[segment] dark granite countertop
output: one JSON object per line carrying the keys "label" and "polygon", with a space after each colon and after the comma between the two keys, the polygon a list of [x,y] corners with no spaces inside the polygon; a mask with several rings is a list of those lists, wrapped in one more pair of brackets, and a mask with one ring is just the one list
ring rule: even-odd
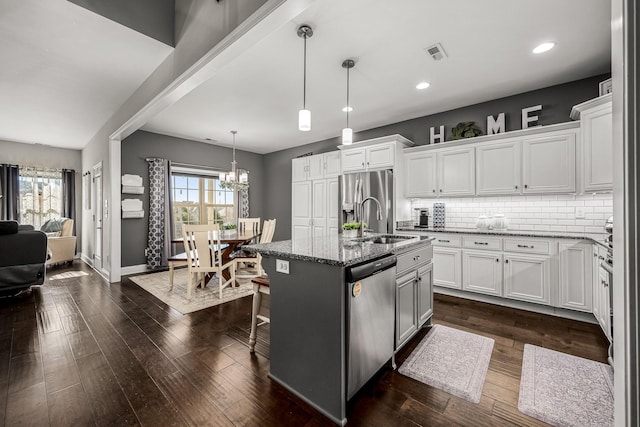
{"label": "dark granite countertop", "polygon": [[473,234],[478,235],[510,236],[517,237],[546,238],[575,239],[578,240],[589,240],[604,247],[608,247],[605,242],[606,233],[594,233],[555,231],[516,230],[501,230],[491,229],[491,230],[471,228],[440,228],[436,229],[432,228],[410,227],[399,227],[397,231],[405,231],[427,233]]}
{"label": "dark granite countertop", "polygon": [[[309,239],[280,241],[269,243],[242,246],[244,249],[264,255],[280,257],[286,259],[293,259],[346,267],[379,258],[383,256],[399,252],[432,240],[433,239],[426,236],[411,236],[412,238],[398,243],[382,244],[358,241],[358,239],[346,239],[339,235],[333,234]],[[366,233],[366,237],[374,237],[378,234]]]}

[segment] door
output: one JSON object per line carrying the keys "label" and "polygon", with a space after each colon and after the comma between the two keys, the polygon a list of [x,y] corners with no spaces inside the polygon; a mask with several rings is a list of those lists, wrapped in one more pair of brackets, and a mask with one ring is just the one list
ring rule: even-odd
{"label": "door", "polygon": [[335,178],[326,179],[326,202],[327,210],[326,214],[327,222],[327,233],[333,235],[337,235],[339,230],[339,212],[340,214],[339,205],[339,181],[337,177]]}
{"label": "door", "polygon": [[433,281],[434,285],[444,287],[458,289],[462,289],[461,278],[461,249],[453,249],[434,247],[433,254]]}
{"label": "door", "polygon": [[334,152],[325,153],[324,156],[325,167],[324,176],[326,178],[331,178],[338,177],[341,173],[341,156],[340,151],[332,151]]}
{"label": "door", "polygon": [[475,194],[475,173],[474,148],[464,148],[444,151],[437,153],[438,193],[439,196],[463,196]]}
{"label": "door", "polygon": [[519,194],[521,191],[521,141],[514,141],[488,145],[480,145],[476,147],[476,187],[477,195],[496,195]]}
{"label": "door", "polygon": [[397,279],[396,284],[397,290],[396,299],[397,303],[396,314],[396,348],[398,348],[417,330],[418,326],[416,320],[417,307],[416,306],[416,274],[413,270],[412,272]]}
{"label": "door", "polygon": [[510,298],[525,301],[549,305],[550,303],[550,258],[545,256],[510,254],[504,254],[504,296]]}
{"label": "door", "polygon": [[327,197],[326,192],[326,181],[323,179],[312,181],[312,222],[311,220],[312,234],[315,237],[320,237],[326,235],[327,213],[328,207],[326,201]]}
{"label": "door", "polygon": [[418,302],[418,327],[420,327],[429,320],[433,313],[433,264],[429,262],[429,264],[418,269],[418,280],[417,284]]}
{"label": "door", "polygon": [[94,197],[93,205],[94,209],[93,217],[94,221],[94,239],[93,262],[93,268],[99,271],[103,268],[102,258],[103,246],[103,215],[104,217],[103,204],[102,166],[101,162],[93,167],[93,186],[92,193]]}
{"label": "door", "polygon": [[613,186],[612,127],[612,105],[610,102],[592,110],[582,113],[580,118],[581,128],[581,136],[583,144],[583,168],[584,186],[583,190],[587,192],[611,190]]}
{"label": "door", "polygon": [[394,168],[394,160],[395,146],[394,142],[389,144],[384,144],[372,146],[366,149],[366,165],[367,169],[371,169]]}
{"label": "door", "polygon": [[592,312],[592,298],[593,294],[592,283],[593,280],[592,275],[592,244],[569,242],[559,242],[559,267],[560,271],[559,294],[559,307],[589,312]]}
{"label": "door", "polygon": [[498,296],[502,296],[502,254],[498,252],[463,250],[463,290]]}
{"label": "door", "polygon": [[312,181],[292,182],[292,240],[303,239],[311,239],[312,206]]}
{"label": "door", "polygon": [[359,149],[354,149],[342,150],[341,155],[342,169],[343,173],[350,172],[364,171],[365,169],[366,156],[364,147]]}
{"label": "door", "polygon": [[292,159],[292,182],[296,182],[303,181],[307,179],[308,158],[304,157],[302,158],[298,158]]}
{"label": "door", "polygon": [[437,194],[436,185],[436,154],[431,152],[429,153],[412,153],[405,156],[405,164],[406,172],[405,179],[406,197],[433,197]]}
{"label": "door", "polygon": [[575,192],[575,133],[528,139],[523,142],[523,193],[568,193]]}

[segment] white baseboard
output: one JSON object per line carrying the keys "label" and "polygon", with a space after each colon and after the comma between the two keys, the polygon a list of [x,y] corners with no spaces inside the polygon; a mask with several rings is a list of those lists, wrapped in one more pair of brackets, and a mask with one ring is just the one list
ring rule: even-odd
{"label": "white baseboard", "polygon": [[122,276],[134,274],[144,273],[148,271],[149,271],[147,265],[145,264],[141,264],[139,265],[127,266],[121,267],[121,274]]}
{"label": "white baseboard", "polygon": [[83,254],[80,254],[80,259],[88,265],[93,268],[93,259],[92,259],[88,257]]}

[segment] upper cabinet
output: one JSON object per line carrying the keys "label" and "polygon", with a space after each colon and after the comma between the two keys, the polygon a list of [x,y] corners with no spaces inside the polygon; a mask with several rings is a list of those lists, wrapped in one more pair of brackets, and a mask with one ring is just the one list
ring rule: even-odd
{"label": "upper cabinet", "polygon": [[355,172],[390,168],[394,168],[395,152],[395,143],[387,143],[362,148],[346,149],[342,150],[342,168],[343,172]]}
{"label": "upper cabinet", "polygon": [[405,174],[406,180],[405,193],[406,197],[429,197],[452,196],[465,196],[474,194],[474,148],[458,148],[436,152],[419,152],[407,154],[405,160]]}
{"label": "upper cabinet", "polygon": [[612,95],[608,94],[575,106],[574,106],[571,113],[571,118],[580,119],[582,155],[581,156],[583,192],[592,192],[611,191],[613,187],[612,136]]}
{"label": "upper cabinet", "polygon": [[476,147],[476,190],[478,195],[497,195],[520,194],[522,186],[521,183],[521,140],[512,141],[508,141],[492,144],[483,144]]}
{"label": "upper cabinet", "polygon": [[560,193],[571,193],[576,191],[575,161],[575,133],[559,133],[542,137],[528,138],[523,141],[523,194]]}
{"label": "upper cabinet", "polygon": [[336,151],[327,153],[292,159],[292,182],[298,182],[302,181],[336,177],[340,175],[341,171],[340,158],[340,151]]}

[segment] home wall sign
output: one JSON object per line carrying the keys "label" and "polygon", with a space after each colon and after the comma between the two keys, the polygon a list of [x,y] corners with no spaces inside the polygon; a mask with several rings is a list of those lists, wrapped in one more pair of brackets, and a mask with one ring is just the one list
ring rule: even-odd
{"label": "home wall sign", "polygon": [[[521,109],[521,129],[527,129],[532,127],[541,126],[537,123],[542,109],[542,104]],[[497,134],[506,132],[505,121],[505,113],[501,112],[495,117],[492,115],[487,116],[487,135]],[[438,127],[437,132],[435,127],[430,127],[430,139],[429,143],[433,144],[445,142],[445,129],[444,124]]]}

